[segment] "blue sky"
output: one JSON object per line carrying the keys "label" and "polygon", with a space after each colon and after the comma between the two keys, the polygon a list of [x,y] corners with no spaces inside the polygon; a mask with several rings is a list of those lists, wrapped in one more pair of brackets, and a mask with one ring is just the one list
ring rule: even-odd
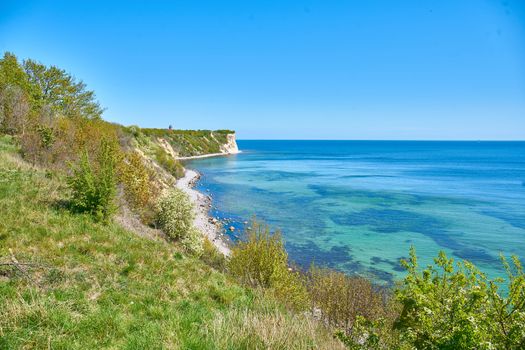
{"label": "blue sky", "polygon": [[64,68],[86,82],[107,109],[103,116],[108,120],[130,125],[200,129],[234,128],[241,139],[525,139],[525,1],[447,0],[277,1],[198,1],[33,1],[1,0],[0,5],[0,50],[13,52],[21,58],[32,58]]}

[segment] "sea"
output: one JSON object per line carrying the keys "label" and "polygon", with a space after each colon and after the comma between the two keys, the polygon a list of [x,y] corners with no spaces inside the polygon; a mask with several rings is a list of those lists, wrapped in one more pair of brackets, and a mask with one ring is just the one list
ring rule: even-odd
{"label": "sea", "polygon": [[[240,140],[238,144],[243,153],[229,156],[194,160],[186,164],[203,175],[196,188],[212,196],[213,205],[209,214],[225,220],[225,233],[233,242],[243,238],[243,231],[253,217],[265,222],[274,230],[280,230],[291,262],[306,269],[311,263],[370,278],[381,284],[393,284],[405,275],[399,260],[407,257],[411,246],[415,247],[421,267],[431,264],[440,250],[457,260],[465,259],[473,263],[491,279],[505,275],[499,257],[516,255],[525,260],[525,142],[387,141],[354,141]],[[233,232],[226,228],[235,227]]]}

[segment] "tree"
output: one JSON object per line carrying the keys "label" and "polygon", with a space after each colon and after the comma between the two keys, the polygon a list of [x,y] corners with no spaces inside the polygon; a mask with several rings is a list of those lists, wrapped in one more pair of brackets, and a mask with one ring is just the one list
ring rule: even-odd
{"label": "tree", "polygon": [[23,69],[18,62],[16,56],[8,52],[6,52],[0,62],[0,130],[7,133],[13,134],[25,131],[25,127],[30,106],[28,98],[31,87],[27,76]]}
{"label": "tree", "polygon": [[2,89],[9,85],[14,86],[18,86],[25,92],[30,92],[30,85],[28,77],[23,68],[18,62],[17,57],[13,54],[9,52],[5,52],[3,57],[0,61],[0,89]]}
{"label": "tree", "polygon": [[86,89],[86,85],[82,81],[78,81],[64,70],[54,66],[47,67],[44,65],[33,60],[29,59],[24,61],[23,66],[28,77],[30,84],[36,87],[33,91],[33,98],[38,107],[48,103],[56,113],[69,117],[81,116],[90,119],[97,119],[101,118],[103,110],[95,98],[94,92]]}

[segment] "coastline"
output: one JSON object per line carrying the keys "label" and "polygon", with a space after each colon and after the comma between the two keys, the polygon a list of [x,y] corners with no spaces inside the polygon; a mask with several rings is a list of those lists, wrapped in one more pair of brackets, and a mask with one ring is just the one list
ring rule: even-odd
{"label": "coastline", "polygon": [[233,151],[235,152],[219,153],[214,153],[202,155],[193,156],[181,157],[175,157],[176,160],[188,160],[197,159],[214,157],[223,156],[227,156],[241,153],[241,151]]}
{"label": "coastline", "polygon": [[[195,215],[194,226],[202,232],[215,246],[223,255],[230,256],[231,251],[227,244],[220,236],[220,229],[210,216],[208,212],[211,205],[211,198],[193,188],[200,177],[200,175],[197,171],[189,169],[185,169],[184,177],[177,180],[177,181],[175,186],[187,194],[194,206]],[[223,156],[228,154],[219,154]],[[213,155],[205,155],[208,156],[215,156]]]}

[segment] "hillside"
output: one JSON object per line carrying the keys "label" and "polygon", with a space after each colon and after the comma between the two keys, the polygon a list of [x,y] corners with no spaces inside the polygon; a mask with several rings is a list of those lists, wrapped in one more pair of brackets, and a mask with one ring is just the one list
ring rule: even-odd
{"label": "hillside", "polygon": [[19,157],[17,148],[10,137],[2,136],[0,142],[0,263],[18,261],[20,265],[1,265],[0,273],[0,349],[64,349],[109,348],[127,349],[164,348],[173,349],[314,348],[335,349],[339,347],[328,332],[307,317],[289,313],[275,301],[261,293],[243,288],[226,276],[198,259],[187,254],[177,244],[169,243],[161,238],[141,237],[125,230],[115,223],[107,225],[97,223],[88,215],[70,213],[67,206],[68,193],[62,178],[49,175],[45,170],[33,167]]}

